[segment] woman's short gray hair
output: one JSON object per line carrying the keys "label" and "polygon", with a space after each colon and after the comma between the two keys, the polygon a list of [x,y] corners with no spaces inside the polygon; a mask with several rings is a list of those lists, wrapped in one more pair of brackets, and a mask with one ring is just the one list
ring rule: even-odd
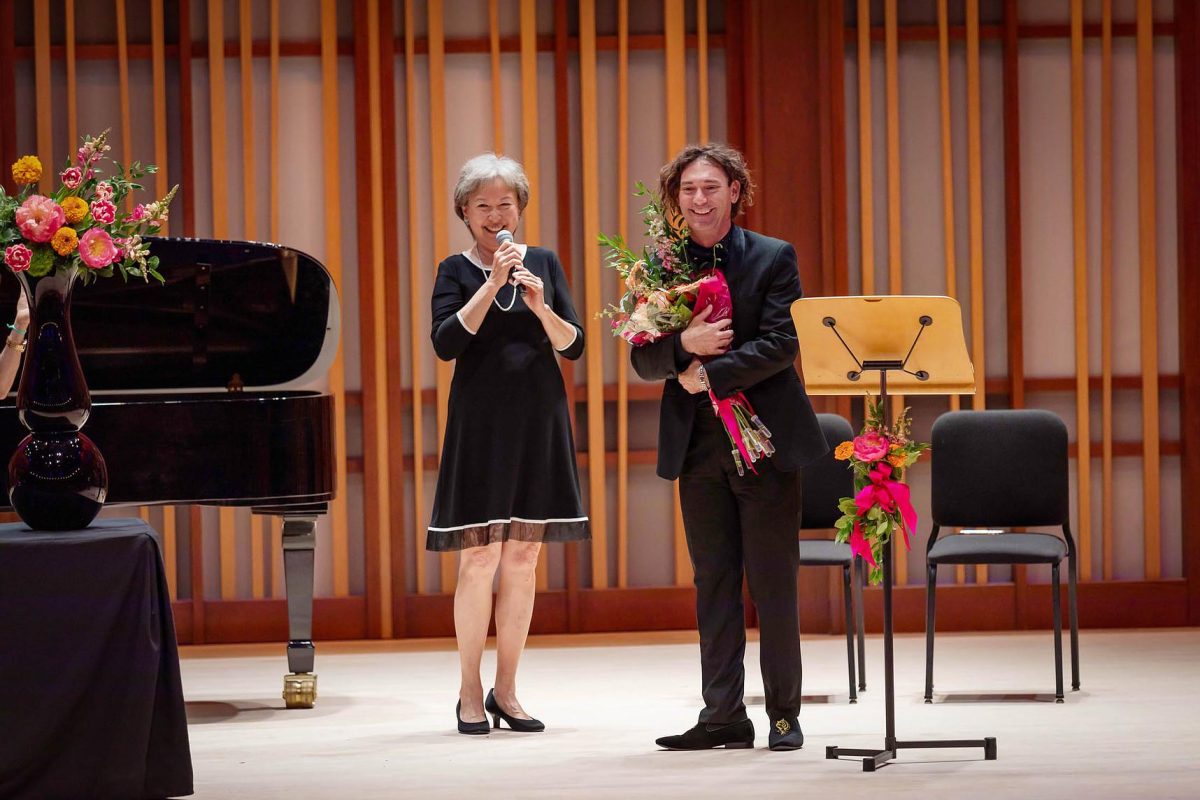
{"label": "woman's short gray hair", "polygon": [[478,191],[481,186],[498,178],[502,180],[516,193],[519,213],[523,213],[528,203],[530,194],[529,182],[521,164],[508,157],[489,152],[470,158],[460,170],[454,191],[454,201],[455,211],[459,218],[465,220],[464,209],[471,195]]}

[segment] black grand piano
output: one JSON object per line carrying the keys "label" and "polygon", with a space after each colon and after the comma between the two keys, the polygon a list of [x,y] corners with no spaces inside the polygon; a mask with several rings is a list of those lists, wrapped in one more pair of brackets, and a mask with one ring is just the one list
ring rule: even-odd
{"label": "black grand piano", "polygon": [[[110,474],[106,506],[189,504],[250,507],[254,512],[281,516],[289,629],[284,697],[289,707],[312,707],[316,692],[312,619],[315,524],[335,495],[333,398],[316,389],[334,360],[340,327],[338,298],[330,276],[318,261],[297,250],[271,244],[174,238],[149,239],[167,285],[104,279],[73,291],[72,329],[94,404],[83,432],[99,445]],[[0,406],[0,456],[5,464],[26,432],[16,416],[15,389]],[[13,309],[18,289],[14,279],[0,283],[0,308]],[[9,510],[5,484],[0,510]]]}

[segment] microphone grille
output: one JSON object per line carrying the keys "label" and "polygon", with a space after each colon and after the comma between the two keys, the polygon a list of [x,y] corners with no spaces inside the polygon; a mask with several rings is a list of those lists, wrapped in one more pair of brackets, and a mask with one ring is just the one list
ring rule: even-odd
{"label": "microphone grille", "polygon": [[510,231],[503,229],[496,234],[496,240],[498,244],[501,244],[513,241],[513,235]]}

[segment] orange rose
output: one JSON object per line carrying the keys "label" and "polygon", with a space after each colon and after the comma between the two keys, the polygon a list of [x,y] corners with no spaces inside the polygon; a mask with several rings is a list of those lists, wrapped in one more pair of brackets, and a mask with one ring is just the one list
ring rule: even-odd
{"label": "orange rose", "polygon": [[894,452],[887,457],[888,463],[895,468],[899,469],[904,467],[906,460],[906,456],[902,453]]}
{"label": "orange rose", "polygon": [[852,441],[845,441],[837,446],[834,452],[835,460],[849,460],[854,451],[854,445]]}

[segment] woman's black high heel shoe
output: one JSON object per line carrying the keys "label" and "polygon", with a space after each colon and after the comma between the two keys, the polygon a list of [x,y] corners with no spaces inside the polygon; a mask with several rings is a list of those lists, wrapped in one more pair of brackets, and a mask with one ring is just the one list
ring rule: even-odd
{"label": "woman's black high heel shoe", "polygon": [[490,689],[485,701],[485,710],[492,715],[494,727],[499,730],[501,718],[515,732],[540,732],[545,730],[545,725],[537,719],[523,719],[509,715],[500,707],[494,696],[494,690]]}
{"label": "woman's black high heel shoe", "polygon": [[466,722],[461,719],[461,700],[456,705],[456,715],[458,732],[461,734],[474,735],[487,735],[490,729],[486,720],[475,722]]}

